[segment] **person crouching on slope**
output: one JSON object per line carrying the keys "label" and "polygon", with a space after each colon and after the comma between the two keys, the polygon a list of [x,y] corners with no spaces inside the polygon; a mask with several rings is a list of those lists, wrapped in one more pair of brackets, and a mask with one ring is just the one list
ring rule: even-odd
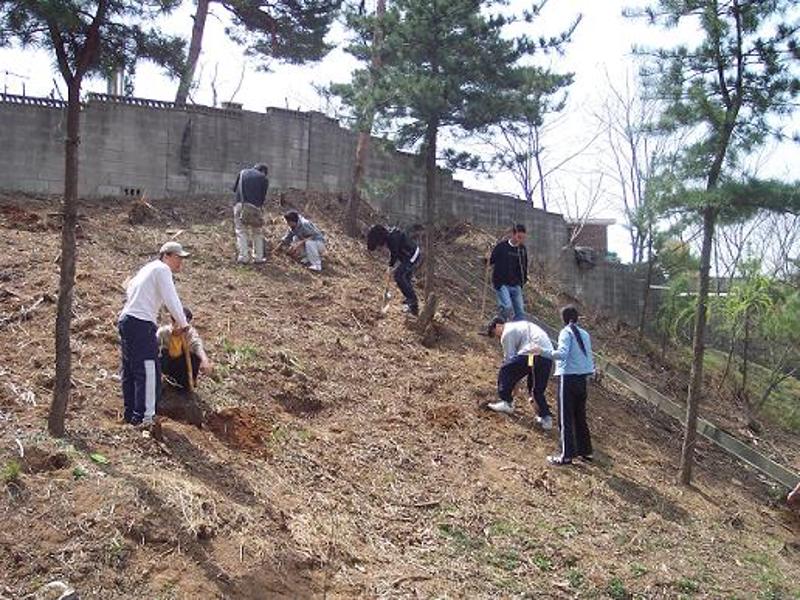
{"label": "person crouching on slope", "polygon": [[184,344],[188,343],[190,360],[192,369],[192,381],[196,381],[198,374],[208,375],[212,369],[211,363],[205,352],[203,343],[197,331],[191,324],[193,316],[191,310],[184,306],[184,312],[188,326],[183,334],[178,330],[174,317],[170,325],[164,325],[158,329],[157,334],[159,345],[161,371],[167,382],[185,390],[189,390],[188,370],[184,354]]}
{"label": "person crouching on slope", "polygon": [[552,429],[552,414],[545,398],[545,393],[552,368],[552,360],[543,356],[534,357],[531,352],[535,346],[552,352],[553,348],[548,336],[540,327],[528,321],[516,321],[508,323],[501,317],[496,317],[489,323],[487,335],[499,338],[503,351],[503,362],[498,374],[497,388],[500,400],[487,405],[490,410],[510,414],[514,412],[512,392],[517,383],[526,375],[529,395],[529,400],[537,404],[537,413],[536,422],[545,430]]}
{"label": "person crouching on slope", "polygon": [[595,369],[593,360],[590,335],[577,325],[579,315],[575,306],[566,306],[561,311],[562,320],[565,326],[560,332],[557,349],[551,350],[538,345],[533,348],[533,354],[555,359],[556,363],[555,375],[560,376],[559,395],[559,410],[561,451],[559,455],[548,456],[548,462],[554,465],[569,465],[576,456],[588,461],[592,461],[592,451],[591,438],[586,417],[587,387],[587,378],[594,374]]}
{"label": "person crouching on slope", "polygon": [[159,252],[159,258],[146,264],[126,284],[127,300],[119,316],[118,327],[121,340],[122,367],[121,376],[124,404],[124,421],[133,425],[152,426],[156,408],[156,402],[160,394],[160,372],[158,360],[157,324],[159,309],[165,304],[176,325],[175,333],[183,334],[188,326],[183,307],[174,285],[173,274],[180,272],[185,257],[189,256],[178,242],[171,241],[162,245]]}
{"label": "person crouching on slope", "polygon": [[395,282],[404,296],[404,311],[417,317],[419,310],[418,299],[413,286],[412,277],[415,268],[419,265],[421,253],[417,243],[401,230],[395,227],[388,228],[384,225],[376,224],[371,227],[367,234],[367,247],[369,251],[373,251],[380,247],[387,246],[390,253],[389,266],[387,270],[387,284],[389,275],[393,273]]}
{"label": "person crouching on slope", "polygon": [[287,252],[292,256],[298,259],[312,271],[322,271],[322,255],[326,248],[324,235],[316,225],[295,211],[290,211],[283,215],[289,229],[277,247],[288,248]]}

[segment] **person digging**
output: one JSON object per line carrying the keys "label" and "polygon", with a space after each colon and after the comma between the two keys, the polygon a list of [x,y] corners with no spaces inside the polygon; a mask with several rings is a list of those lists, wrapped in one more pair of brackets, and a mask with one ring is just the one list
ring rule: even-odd
{"label": "person digging", "polygon": [[381,247],[388,247],[390,255],[386,278],[393,276],[396,284],[404,296],[404,311],[416,316],[419,314],[419,305],[417,296],[414,289],[412,278],[415,269],[420,263],[421,255],[418,245],[406,233],[395,227],[388,228],[380,223],[371,227],[367,234],[367,248],[371,252]]}
{"label": "person digging", "polygon": [[491,337],[497,337],[500,341],[503,351],[503,362],[499,370],[497,385],[499,400],[486,406],[492,411],[513,415],[514,407],[512,392],[519,381],[527,377],[527,387],[529,395],[529,401],[537,406],[536,422],[545,430],[552,430],[552,414],[546,400],[545,393],[552,368],[552,360],[543,356],[534,357],[530,352],[537,347],[553,351],[552,343],[546,333],[535,324],[525,321],[517,321],[506,323],[502,317],[496,317],[488,323],[487,334]]}
{"label": "person digging", "polygon": [[121,377],[124,405],[124,421],[130,424],[148,427],[153,425],[156,412],[156,402],[160,395],[161,378],[159,373],[157,326],[158,314],[162,306],[166,306],[175,323],[173,331],[181,336],[189,326],[174,284],[173,274],[181,271],[184,259],[189,256],[178,242],[170,241],[161,246],[158,258],[146,264],[126,284],[126,302],[119,316],[118,323],[121,345]]}
{"label": "person digging", "polygon": [[[188,324],[186,329],[183,333],[178,329],[174,318],[171,319],[171,324],[160,327],[157,332],[162,375],[166,383],[175,388],[192,391],[199,375],[207,375],[211,373],[213,367],[204,349],[203,343],[197,331],[191,324],[193,317],[192,311],[184,306],[184,313]],[[186,344],[188,344],[188,352],[191,371],[186,359]]]}
{"label": "person digging", "polygon": [[162,386],[162,393],[157,406],[157,413],[178,420],[183,420],[201,428],[203,420],[203,411],[199,397],[194,392],[198,376],[212,373],[213,366],[206,353],[200,336],[191,324],[193,317],[191,310],[184,306],[184,311],[188,325],[183,334],[178,330],[174,318],[170,325],[161,326],[157,333],[162,374],[166,386]]}
{"label": "person digging", "polygon": [[288,254],[312,270],[318,272],[322,270],[322,256],[326,248],[324,234],[315,224],[295,211],[290,211],[283,215],[289,230],[274,249],[284,248]]}

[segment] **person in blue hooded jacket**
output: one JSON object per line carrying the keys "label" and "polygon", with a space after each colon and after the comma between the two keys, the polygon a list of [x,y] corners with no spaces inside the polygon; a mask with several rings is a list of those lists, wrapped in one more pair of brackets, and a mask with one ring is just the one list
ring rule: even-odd
{"label": "person in blue hooded jacket", "polygon": [[535,355],[544,356],[555,360],[555,375],[560,377],[559,392],[560,454],[549,456],[547,461],[554,465],[570,465],[576,456],[591,462],[593,456],[591,437],[586,416],[587,388],[587,378],[595,373],[590,334],[576,324],[579,316],[576,306],[565,306],[561,312],[562,320],[565,326],[560,332],[556,350],[550,350],[537,345],[530,351]]}

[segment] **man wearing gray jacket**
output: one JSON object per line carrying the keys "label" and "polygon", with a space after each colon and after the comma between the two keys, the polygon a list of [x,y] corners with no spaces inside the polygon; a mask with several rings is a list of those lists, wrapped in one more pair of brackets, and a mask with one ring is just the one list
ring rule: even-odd
{"label": "man wearing gray jacket", "polygon": [[263,218],[262,212],[269,186],[267,165],[260,163],[250,168],[243,169],[238,175],[233,188],[235,195],[233,214],[237,245],[237,263],[245,264],[251,261],[250,245],[252,240],[252,260],[256,263],[263,263],[266,259],[264,255]]}
{"label": "man wearing gray jacket", "polygon": [[290,211],[283,215],[289,230],[280,242],[280,247],[288,248],[289,254],[297,258],[312,271],[322,271],[322,255],[325,249],[325,236],[315,224],[295,211]]}

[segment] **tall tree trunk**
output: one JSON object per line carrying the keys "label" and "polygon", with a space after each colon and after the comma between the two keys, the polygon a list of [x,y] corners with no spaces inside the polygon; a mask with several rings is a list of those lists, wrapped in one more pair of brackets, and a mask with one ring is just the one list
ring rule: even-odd
{"label": "tall tree trunk", "polygon": [[65,149],[65,188],[62,209],[63,214],[61,248],[59,289],[55,330],[55,349],[56,357],[55,380],[51,408],[48,419],[48,430],[53,436],[63,437],[65,430],[64,422],[71,386],[71,354],[70,331],[76,264],[76,239],[79,156],[81,78],[76,76],[68,85],[68,98]]}
{"label": "tall tree trunk", "polygon": [[648,239],[647,246],[648,254],[647,269],[643,294],[643,299],[639,325],[639,336],[642,337],[643,335],[649,307],[650,289],[652,282],[654,267],[653,263],[652,240],[652,226],[648,225]]}
{"label": "tall tree trunk", "polygon": [[740,394],[744,399],[749,408],[750,404],[747,394],[748,372],[748,360],[750,336],[750,310],[749,308],[745,310],[744,321],[744,331],[742,357],[742,366],[741,371],[742,377],[741,390]]}
{"label": "tall tree trunk", "polygon": [[679,481],[686,486],[690,483],[694,459],[693,454],[696,441],[696,430],[698,414],[702,393],[704,352],[705,346],[705,334],[707,315],[707,306],[709,287],[709,276],[712,246],[716,217],[716,209],[709,206],[703,210],[703,238],[701,254],[699,289],[697,299],[693,337],[693,356],[687,401],[685,431],[681,456]]}
{"label": "tall tree trunk", "polygon": [[534,157],[536,167],[541,201],[543,210],[547,212],[547,207],[545,185],[545,178],[543,166],[541,160],[540,132],[538,127],[534,125],[535,144]]}
{"label": "tall tree trunk", "polygon": [[201,50],[205,24],[206,22],[209,9],[210,0],[197,0],[197,8],[194,18],[194,22],[186,64],[181,76],[175,100],[176,105],[184,105],[186,104]]}
{"label": "tall tree trunk", "polygon": [[434,234],[436,222],[437,187],[437,170],[436,161],[438,126],[438,119],[434,118],[428,122],[425,137],[426,157],[425,155],[426,187],[425,228],[426,237],[425,242],[425,278],[424,295],[426,300],[434,290],[435,262],[435,245]]}
{"label": "tall tree trunk", "polygon": [[360,187],[364,174],[369,152],[369,146],[376,110],[373,96],[376,78],[382,64],[381,50],[383,37],[383,18],[385,14],[386,0],[378,0],[376,7],[371,56],[372,70],[370,76],[370,86],[369,95],[360,124],[352,179],[345,220],[345,230],[348,235],[356,236],[360,234],[357,221],[358,211],[361,201]]}

